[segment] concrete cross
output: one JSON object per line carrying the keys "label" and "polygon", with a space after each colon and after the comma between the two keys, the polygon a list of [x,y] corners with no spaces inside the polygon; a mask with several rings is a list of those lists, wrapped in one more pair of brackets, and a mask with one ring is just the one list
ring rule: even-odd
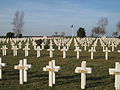
{"label": "concrete cross", "polygon": [[81,66],[82,67],[76,67],[75,72],[76,73],[81,73],[81,89],[85,89],[86,83],[86,73],[91,73],[92,71],[92,69],[91,68],[87,68],[86,65],[86,61],[82,61]]}
{"label": "concrete cross", "polygon": [[109,74],[114,75],[115,75],[115,88],[116,90],[120,90],[120,63],[118,62],[115,63],[115,68],[110,68],[109,70]]}
{"label": "concrete cross", "polygon": [[64,45],[63,49],[60,50],[63,51],[63,58],[66,58],[66,52],[67,50],[65,46]]}
{"label": "concrete cross", "polygon": [[112,50],[113,52],[116,46],[113,42],[111,46],[112,48]]}
{"label": "concrete cross", "polygon": [[93,47],[94,52],[95,50],[95,49],[97,45],[98,44],[94,44],[92,45]]}
{"label": "concrete cross", "polygon": [[18,44],[19,47],[17,48],[21,49],[22,43],[20,41]]}
{"label": "concrete cross", "polygon": [[13,50],[13,56],[17,56],[17,50],[18,50],[17,46],[13,46],[11,49]]}
{"label": "concrete cross", "polygon": [[24,45],[28,48],[30,44],[28,42]]}
{"label": "concrete cross", "polygon": [[27,70],[32,67],[31,66],[30,64],[27,64],[27,59],[24,59],[19,61],[19,65],[15,65],[14,68],[14,69],[18,69],[19,71],[19,76],[20,84],[23,84],[23,82],[27,82]]}
{"label": "concrete cross", "polygon": [[78,47],[75,48],[77,49],[73,50],[77,52],[77,59],[79,59],[79,52],[81,52],[81,49]]}
{"label": "concrete cross", "polygon": [[50,44],[49,45],[51,49],[53,47],[52,40]]}
{"label": "concrete cross", "polygon": [[28,56],[28,51],[31,49],[27,47],[29,46],[24,46],[26,47],[22,49],[25,51],[25,57]]}
{"label": "concrete cross", "polygon": [[37,46],[36,50],[37,52],[37,57],[40,57],[40,53],[42,49],[41,50],[40,46]]}
{"label": "concrete cross", "polygon": [[106,46],[106,50],[102,51],[105,52],[105,59],[108,60],[108,52],[110,52],[110,49],[109,51],[107,47]]}
{"label": "concrete cross", "polygon": [[84,46],[84,49],[86,52],[87,46],[86,42],[83,46]]}
{"label": "concrete cross", "polygon": [[61,43],[60,43],[56,46],[58,46],[58,50],[60,50],[61,46]]}
{"label": "concrete cross", "polygon": [[103,43],[101,46],[103,47],[103,52],[105,50],[105,46],[107,46]]}
{"label": "concrete cross", "polygon": [[3,63],[2,64],[2,59],[0,57],[0,79],[2,79],[2,67],[3,67],[7,64]]}
{"label": "concrete cross", "polygon": [[52,46],[51,45],[50,49],[47,49],[47,51],[50,51],[50,57],[53,57],[53,52],[54,50]]}
{"label": "concrete cross", "polygon": [[51,60],[53,61],[49,61],[49,66],[43,67],[43,71],[49,71],[49,86],[52,87],[53,85],[54,83],[55,85],[55,72],[58,72],[60,70],[60,66],[55,66],[55,60]]}
{"label": "concrete cross", "polygon": [[42,48],[43,50],[45,45],[44,43],[43,43],[41,44]]}
{"label": "concrete cross", "polygon": [[91,52],[91,58],[93,61],[93,52],[95,52],[97,51],[93,49],[95,48],[91,47],[92,48],[88,51]]}
{"label": "concrete cross", "polygon": [[33,43],[34,50],[36,50],[37,46],[36,42]]}
{"label": "concrete cross", "polygon": [[6,50],[9,49],[5,46],[7,45],[3,45],[1,49],[2,49],[2,55],[5,56],[6,56]]}

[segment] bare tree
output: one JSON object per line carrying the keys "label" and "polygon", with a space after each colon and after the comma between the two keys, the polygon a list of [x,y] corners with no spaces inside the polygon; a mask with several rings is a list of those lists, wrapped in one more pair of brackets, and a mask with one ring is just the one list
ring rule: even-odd
{"label": "bare tree", "polygon": [[16,36],[17,36],[23,33],[23,29],[24,21],[23,22],[24,16],[24,12],[20,11],[22,12],[16,11],[15,16],[12,23],[14,26],[13,30]]}
{"label": "bare tree", "polygon": [[107,17],[103,18],[103,16],[98,22],[99,27],[101,28],[101,33],[100,31],[101,35],[107,34],[106,33],[106,26],[108,25],[108,21]]}
{"label": "bare tree", "polygon": [[99,37],[101,33],[101,29],[98,25],[98,27],[94,27],[91,31],[91,36]]}
{"label": "bare tree", "polygon": [[120,21],[119,21],[116,26],[117,26],[117,31],[120,32]]}
{"label": "bare tree", "polygon": [[112,35],[113,37],[117,37],[118,36],[118,32],[113,32]]}

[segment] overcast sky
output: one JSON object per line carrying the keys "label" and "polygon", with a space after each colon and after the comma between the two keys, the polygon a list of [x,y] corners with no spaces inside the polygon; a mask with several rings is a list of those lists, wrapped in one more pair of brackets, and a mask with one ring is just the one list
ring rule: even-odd
{"label": "overcast sky", "polygon": [[108,26],[107,27],[107,35],[109,35],[110,36],[112,32],[116,31],[116,25],[120,19],[120,0],[0,0],[0,35],[6,35],[6,33],[10,31],[12,32],[13,25],[10,23],[13,21],[14,15],[17,10],[22,11],[23,11],[25,15],[24,22],[25,22],[24,26],[24,30],[23,35],[53,35],[55,31],[56,32],[65,32],[67,36],[68,35],[71,35],[71,30],[70,25],[74,24],[74,35],[76,35],[76,32],[79,27],[84,27],[88,35],[90,34],[92,28],[96,26],[97,26],[98,20],[102,17],[107,17],[109,22]]}

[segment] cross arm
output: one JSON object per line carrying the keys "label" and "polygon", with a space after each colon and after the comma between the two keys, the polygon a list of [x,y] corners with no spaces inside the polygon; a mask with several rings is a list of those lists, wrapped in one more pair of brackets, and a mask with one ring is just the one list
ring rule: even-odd
{"label": "cross arm", "polygon": [[114,75],[115,74],[116,75],[120,75],[120,70],[116,70],[112,68],[109,69],[109,74]]}

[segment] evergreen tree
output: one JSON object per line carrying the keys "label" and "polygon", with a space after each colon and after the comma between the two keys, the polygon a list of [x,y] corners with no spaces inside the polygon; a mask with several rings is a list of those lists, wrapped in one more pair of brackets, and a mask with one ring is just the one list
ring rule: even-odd
{"label": "evergreen tree", "polygon": [[84,28],[80,27],[77,31],[77,36],[81,38],[86,37],[86,33]]}

